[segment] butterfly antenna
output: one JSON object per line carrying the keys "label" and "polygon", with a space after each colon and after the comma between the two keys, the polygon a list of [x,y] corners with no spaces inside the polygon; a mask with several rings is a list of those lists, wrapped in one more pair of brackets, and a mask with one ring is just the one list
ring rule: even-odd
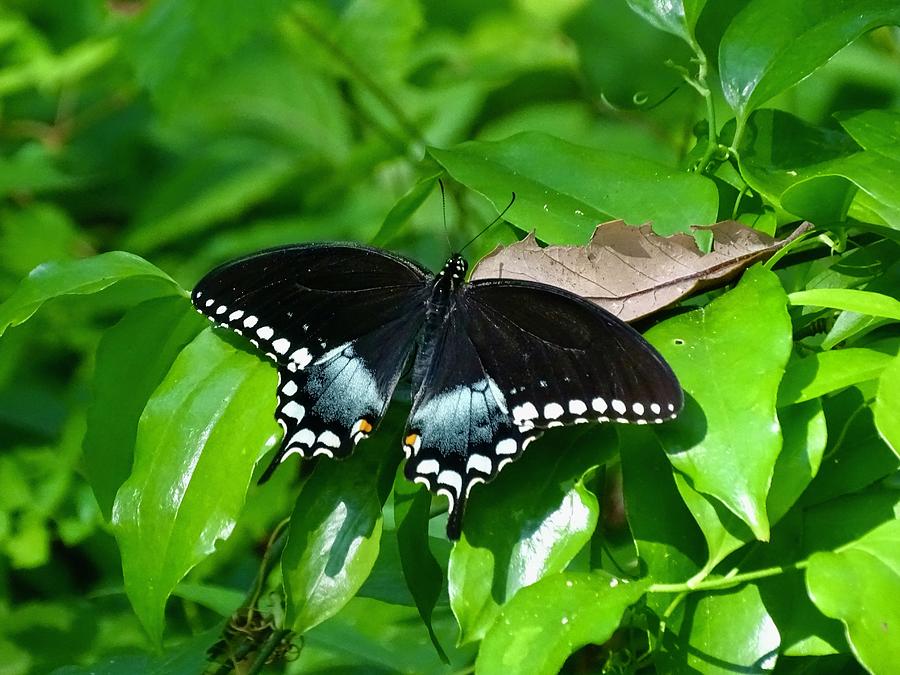
{"label": "butterfly antenna", "polygon": [[471,239],[460,249],[459,254],[464,250],[488,230],[501,220],[503,219],[503,217],[512,206],[516,200],[516,193],[512,191],[512,196],[508,205],[499,213],[497,217],[486,226],[476,235]]}
{"label": "butterfly antenna", "polygon": [[447,224],[446,209],[445,187],[442,179],[437,179],[440,187],[442,203],[442,210],[444,231],[448,246],[448,250],[452,250]]}

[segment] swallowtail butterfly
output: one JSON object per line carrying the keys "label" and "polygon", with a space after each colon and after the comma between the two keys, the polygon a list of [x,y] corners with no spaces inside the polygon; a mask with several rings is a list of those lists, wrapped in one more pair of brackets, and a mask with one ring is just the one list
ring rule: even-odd
{"label": "swallowtail butterfly", "polygon": [[437,276],[404,257],[379,249],[353,244],[298,244],[260,252],[216,268],[198,283],[191,296],[196,309],[216,323],[243,336],[277,364],[279,380],[276,420],[284,431],[282,443],[263,479],[290,456],[344,458],[378,426],[404,369],[411,363],[412,407],[403,438],[406,477],[449,499],[448,537],[459,538],[466,501],[473,486],[491,480],[509,463],[515,460],[544,428],[591,422],[660,423],[676,417],[684,404],[681,387],[667,363],[634,329],[590,302],[557,287],[528,281],[492,279],[465,282],[467,262],[459,253],[451,257]]}

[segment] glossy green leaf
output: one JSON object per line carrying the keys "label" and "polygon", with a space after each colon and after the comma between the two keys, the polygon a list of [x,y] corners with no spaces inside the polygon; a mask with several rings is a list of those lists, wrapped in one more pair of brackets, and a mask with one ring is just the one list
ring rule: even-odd
{"label": "glossy green leaf", "polygon": [[272,416],[277,374],[266,363],[226,342],[209,329],[204,331],[182,351],[146,406],[138,424],[133,472],[118,492],[111,516],[122,557],[126,593],[151,638],[158,642],[162,636],[164,604],[177,583],[194,566],[215,551],[216,541],[229,536],[239,515],[256,461],[275,438],[276,425]]}
{"label": "glossy green leaf", "polygon": [[552,432],[530,446],[527,452],[487,487],[474,487],[467,510],[462,536],[452,551],[447,573],[451,606],[459,624],[461,643],[481,639],[497,617],[501,605],[518,591],[547,575],[562,571],[588,541],[596,525],[599,511],[597,497],[583,484],[583,476],[602,461],[602,453],[613,448],[612,431],[594,429]]}
{"label": "glossy green leaf", "polygon": [[646,160],[574,145],[543,133],[527,132],[496,142],[471,141],[450,149],[431,148],[429,152],[456,180],[487,197],[499,211],[509,203],[513,191],[518,199],[503,218],[525,231],[535,230],[538,237],[549,242],[585,244],[599,222],[619,217],[636,226],[652,220],[656,233],[663,235],[690,231],[690,225],[712,224],[716,219],[718,196],[713,182],[699,175],[680,172]]}
{"label": "glossy green leaf", "polygon": [[892,0],[855,0],[851,2],[833,2],[829,0],[753,0],[733,20],[723,35],[719,50],[719,66],[722,88],[726,99],[739,118],[745,118],[751,111],[803,79],[823,65],[840,50],[866,32],[881,25],[900,24],[900,7]]}
{"label": "glossy green leaf", "polygon": [[[624,425],[618,429],[623,477],[623,490],[628,521],[641,560],[646,567],[647,577],[657,583],[673,583],[686,581],[702,567],[706,558],[703,539],[696,522],[677,489],[672,467],[657,437],[650,430]],[[657,594],[651,594],[646,601],[661,613],[671,599]]]}
{"label": "glossy green leaf", "polygon": [[900,593],[900,520],[891,520],[835,552],[819,552],[810,558],[806,574],[807,587],[811,599],[825,615],[841,620],[846,626],[848,640],[857,658],[872,673],[890,673],[900,661],[900,604],[896,601]]}
{"label": "glossy green leaf", "polygon": [[778,414],[783,436],[783,445],[776,462],[772,481],[767,498],[767,510],[772,524],[776,523],[788,512],[817,474],[824,454],[828,437],[826,418],[820,401],[813,400],[779,409]]}
{"label": "glossy green leaf", "polygon": [[884,294],[852,289],[812,289],[792,293],[788,296],[790,304],[797,306],[807,306],[826,307],[886,318],[900,321],[900,300]]}
{"label": "glossy green leaf", "polygon": [[502,612],[484,639],[476,662],[475,673],[531,673],[535,675],[557,673],[569,655],[586,644],[604,644],[617,628],[626,609],[642,596],[649,584],[645,580],[628,582],[599,571],[589,573],[566,572],[549,576],[518,592],[503,608]]}
{"label": "glossy green leaf", "polygon": [[628,0],[628,5],[646,20],[658,28],[681,38],[691,45],[696,45],[694,31],[700,14],[706,4],[706,0]]}
{"label": "glossy green leaf", "polygon": [[761,673],[773,671],[781,642],[779,631],[762,601],[759,590],[754,584],[747,584],[737,589],[715,593],[699,593],[690,598],[677,637],[677,648],[666,650],[663,655],[663,672],[697,672],[712,675],[731,675],[735,673]]}
{"label": "glossy green leaf", "polygon": [[441,593],[444,581],[443,571],[430,549],[428,531],[431,503],[431,494],[419,485],[407,481],[402,477],[395,482],[394,495],[394,515],[397,526],[397,540],[400,556],[400,563],[407,585],[431,640],[441,660],[447,664],[447,657],[434,631],[432,620],[433,611]]}
{"label": "glossy green leaf", "polygon": [[282,573],[287,601],[286,624],[301,634],[337,613],[356,593],[369,575],[378,557],[382,530],[382,507],[388,495],[401,454],[398,450],[400,431],[400,417],[392,413],[382,424],[373,438],[361,446],[350,458],[340,462],[323,462],[304,484],[295,505],[282,558]]}
{"label": "glossy green leaf", "polygon": [[767,540],[769,525],[765,503],[775,463],[782,446],[781,432],[775,410],[776,392],[791,350],[791,326],[786,307],[786,296],[776,276],[758,265],[748,270],[736,288],[715,300],[706,307],[663,322],[647,333],[673,368],[687,394],[686,408],[677,420],[660,428],[657,432],[673,465],[689,479],[694,489],[714,497],[750,526],[757,538]]}
{"label": "glossy green leaf", "polygon": [[47,301],[63,295],[97,293],[120,281],[131,279],[145,280],[149,283],[155,283],[160,295],[172,295],[180,292],[176,283],[162,271],[142,258],[128,253],[116,251],[78,260],[59,262],[48,262],[37,267],[22,281],[14,293],[0,307],[0,337],[8,327],[19,325],[27,320]]}
{"label": "glossy green leaf", "polygon": [[896,455],[900,458],[900,356],[895,356],[889,363],[881,375],[878,390],[873,408],[875,425],[880,435]]}
{"label": "glossy green leaf", "polygon": [[778,393],[778,407],[810,400],[852,385],[879,377],[884,369],[892,360],[892,355],[868,348],[849,348],[824,352],[818,352],[802,358],[791,361],[788,365]]}
{"label": "glossy green leaf", "polygon": [[117,325],[105,332],[97,349],[91,404],[88,409],[87,428],[83,443],[87,475],[98,503],[105,517],[110,518],[116,493],[131,472],[139,419],[150,396],[163,379],[180,352],[208,323],[192,309],[187,300],[181,297],[164,297],[144,302],[130,310]]}

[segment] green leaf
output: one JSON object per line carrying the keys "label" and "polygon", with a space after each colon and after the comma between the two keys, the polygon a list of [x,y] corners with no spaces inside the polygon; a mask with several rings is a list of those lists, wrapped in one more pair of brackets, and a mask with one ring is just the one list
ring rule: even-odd
{"label": "green leaf", "polygon": [[337,613],[356,593],[368,577],[378,556],[382,529],[382,507],[387,497],[401,455],[397,450],[401,420],[398,414],[389,414],[376,435],[348,459],[338,462],[323,462],[304,484],[293,511],[286,545],[282,557],[282,572],[287,602],[286,625],[301,634]]}
{"label": "green leaf", "polygon": [[105,332],[97,349],[92,399],[87,416],[87,428],[83,443],[87,476],[104,516],[109,520],[117,491],[131,472],[139,419],[150,396],[163,379],[182,349],[197,336],[207,322],[194,311],[187,300],[181,297],[164,297],[145,302],[131,309],[117,325]]}
{"label": "green leaf", "polygon": [[467,509],[462,536],[453,548],[448,569],[448,581],[451,606],[459,624],[461,644],[482,638],[498,616],[501,605],[522,588],[536,582],[544,576],[562,571],[589,540],[597,522],[599,508],[596,496],[583,484],[583,476],[601,461],[602,448],[613,448],[612,431],[571,429],[552,433],[532,444],[519,460],[505,469],[489,487],[473,489]]}
{"label": "green leaf", "polygon": [[[678,491],[673,474],[673,470],[656,435],[649,430],[624,425],[618,428],[623,476],[623,489],[628,520],[641,561],[645,564],[648,578],[657,583],[669,583],[682,582],[694,575],[704,563],[704,542],[695,520]],[[652,607],[662,613],[670,599],[658,594],[651,594],[647,600]]]}
{"label": "green leaf", "polygon": [[752,0],[733,20],[723,35],[719,50],[719,66],[722,88],[726,99],[739,118],[745,118],[753,110],[814,72],[845,46],[875,27],[900,23],[900,7],[892,0],[856,0],[852,2],[832,2],[828,0]]}
{"label": "green leaf", "polygon": [[900,356],[895,356],[881,374],[878,390],[873,408],[875,425],[880,435],[896,455],[900,458]]}
{"label": "green leaf", "polygon": [[691,596],[677,636],[677,647],[663,651],[662,672],[694,672],[712,675],[731,675],[735,673],[756,673],[769,672],[774,668],[781,642],[779,631],[764,605],[758,588],[751,583],[737,589],[715,593],[698,593]]}
{"label": "green leaf", "polygon": [[157,284],[159,295],[171,295],[181,292],[176,283],[162,271],[142,258],[128,253],[116,251],[74,261],[50,262],[38,266],[22,281],[14,293],[0,307],[0,337],[9,326],[16,326],[26,321],[47,301],[60,296],[74,294],[89,294],[101,291],[120,281],[133,278]]}
{"label": "green leaf", "polygon": [[705,0],[627,0],[630,7],[647,21],[658,28],[681,38],[690,45],[696,45],[694,34],[697,21],[707,1]]}
{"label": "green leaf", "polygon": [[820,352],[789,362],[778,393],[778,407],[810,400],[852,385],[879,377],[893,357],[880,351],[867,348],[850,348],[825,352]]}
{"label": "green leaf", "polygon": [[216,540],[228,537],[241,510],[255,463],[274,438],[276,428],[272,414],[277,377],[273,368],[216,336],[212,330],[205,330],[183,350],[148,403],[140,419],[135,447],[134,470],[116,496],[112,518],[122,557],[126,593],[151,638],[158,643],[162,635],[165,602],[176,585],[191,568],[216,550]]}
{"label": "green leaf", "polygon": [[777,523],[791,508],[818,472],[826,446],[828,436],[826,418],[821,403],[814,400],[782,408],[777,412],[783,435],[783,445],[776,462],[772,481],[767,498],[767,510],[772,524]]}
{"label": "green leaf", "polygon": [[786,307],[786,296],[776,276],[759,265],[747,271],[738,286],[702,309],[665,321],[648,332],[648,336],[673,368],[687,394],[686,406],[678,420],[659,429],[658,433],[673,465],[690,479],[693,488],[718,499],[750,527],[757,538],[767,540],[769,527],[765,503],[775,463],[782,446],[781,432],[775,408],[776,392],[791,350],[791,326]]}
{"label": "green leaf", "polygon": [[403,227],[424,202],[432,192],[437,184],[437,180],[444,172],[440,171],[428,175],[418,180],[416,184],[394,205],[386,216],[380,228],[370,242],[375,246],[384,246],[402,233]]}
{"label": "green leaf", "polygon": [[558,672],[569,655],[586,644],[604,644],[617,628],[626,609],[643,595],[650,583],[644,580],[633,582],[618,579],[602,571],[588,573],[565,572],[549,576],[517,593],[504,607],[499,617],[485,637],[476,662],[475,673],[513,673],[554,674]]}
{"label": "green leaf", "polygon": [[208,228],[223,220],[237,216],[255,204],[268,198],[297,171],[297,159],[293,152],[258,140],[238,137],[228,137],[213,144],[205,145],[195,153],[189,153],[181,165],[169,173],[160,185],[156,186],[150,199],[136,216],[137,221],[126,240],[127,247],[143,250],[152,250]]}
{"label": "green leaf", "polygon": [[857,658],[871,673],[890,673],[900,661],[900,605],[896,600],[900,593],[900,520],[891,520],[835,552],[816,553],[810,558],[806,574],[807,587],[811,599],[825,615],[840,620],[845,624],[848,640]]}
{"label": "green leaf", "polygon": [[900,321],[900,300],[880,293],[851,289],[813,289],[791,293],[788,297],[790,304],[796,306],[807,306],[826,307],[865,314]]}
{"label": "green leaf", "polygon": [[598,222],[619,218],[637,226],[651,220],[656,233],[663,235],[690,231],[690,225],[712,224],[717,219],[718,197],[714,183],[705,177],[676,171],[650,161],[574,145],[543,133],[527,132],[496,142],[469,141],[452,149],[431,148],[429,152],[453,178],[485,196],[500,210],[508,204],[512,193],[516,193],[517,201],[504,218],[524,231],[535,230],[539,238],[555,243],[585,244]]}
{"label": "green leaf", "polygon": [[865,110],[856,112],[839,112],[834,115],[844,129],[865,149],[876,152],[896,160],[900,161],[900,152],[897,141],[900,137],[900,112],[892,110]]}
{"label": "green leaf", "polygon": [[430,549],[428,531],[431,503],[431,494],[420,486],[399,477],[394,486],[394,515],[397,526],[397,540],[400,556],[400,563],[407,585],[437,653],[444,663],[450,663],[434,631],[432,620],[432,614],[442,590],[444,578],[442,569]]}

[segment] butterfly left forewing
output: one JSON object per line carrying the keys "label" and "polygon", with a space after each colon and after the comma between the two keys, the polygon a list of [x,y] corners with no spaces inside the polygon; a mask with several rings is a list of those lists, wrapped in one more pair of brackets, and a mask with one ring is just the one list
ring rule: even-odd
{"label": "butterfly left forewing", "polygon": [[278,404],[274,415],[284,432],[281,447],[263,478],[267,478],[277,465],[290,455],[344,457],[376,427],[385,410],[421,327],[422,305],[427,294],[427,274],[412,262],[385,252],[352,245],[299,245],[265,251],[217,268],[197,284],[191,297],[196,307],[218,325],[240,334],[279,365]]}

